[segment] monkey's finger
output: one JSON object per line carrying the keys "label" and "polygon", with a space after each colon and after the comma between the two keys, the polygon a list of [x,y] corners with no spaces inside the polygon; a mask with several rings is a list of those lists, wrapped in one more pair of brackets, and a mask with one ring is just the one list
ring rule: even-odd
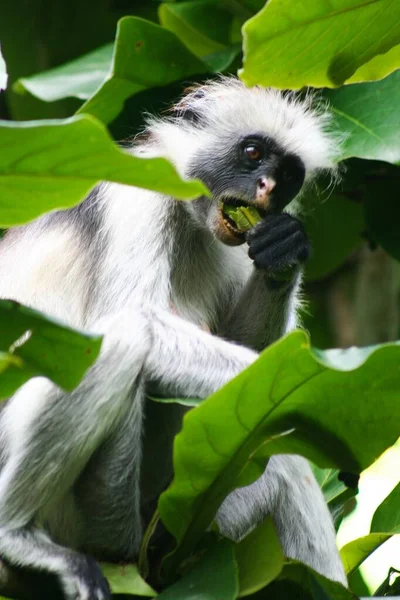
{"label": "monkey's finger", "polygon": [[295,264],[300,261],[306,260],[309,253],[308,243],[303,241],[303,234],[299,231],[295,231],[292,235],[277,244],[265,247],[259,252],[253,253],[252,249],[249,250],[249,255],[254,261],[257,267],[264,268],[276,268],[280,269]]}
{"label": "monkey's finger", "polygon": [[305,236],[304,232],[298,222],[294,221],[283,223],[281,223],[274,227],[261,229],[249,240],[249,245],[253,253],[257,253],[262,251],[269,246],[275,246],[284,241],[290,238],[297,233],[304,238]]}

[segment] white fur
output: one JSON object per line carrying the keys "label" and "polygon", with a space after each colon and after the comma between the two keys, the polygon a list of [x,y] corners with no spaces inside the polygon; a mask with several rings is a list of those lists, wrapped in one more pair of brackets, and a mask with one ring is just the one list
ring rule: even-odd
{"label": "white fur", "polygon": [[[308,176],[319,170],[334,169],[338,153],[338,137],[333,135],[330,129],[331,116],[321,103],[317,104],[310,94],[301,100],[294,93],[285,93],[271,88],[267,89],[259,87],[247,88],[236,78],[220,78],[201,87],[205,92],[204,97],[197,97],[197,89],[185,96],[181,104],[183,110],[191,107],[202,116],[206,127],[199,126],[196,130],[189,126],[185,128],[175,119],[166,120],[149,119],[149,131],[153,134],[156,141],[155,148],[159,142],[165,154],[177,167],[183,176],[194,149],[210,147],[210,142],[215,142],[216,133],[223,144],[224,138],[231,138],[233,127],[235,135],[242,136],[259,133],[270,137],[277,141],[285,150],[299,155],[305,164]],[[179,116],[179,103],[176,109]]]}
{"label": "white fur", "polygon": [[[146,454],[142,453],[145,388],[182,396],[206,397],[258,358],[256,352],[296,325],[297,293],[301,277],[278,289],[268,289],[264,272],[255,271],[244,247],[229,248],[213,235],[209,222],[199,225],[190,206],[148,191],[107,183],[97,199],[103,225],[94,233],[83,234],[72,219],[42,218],[32,225],[11,232],[0,246],[0,293],[46,311],[78,327],[106,334],[101,356],[75,391],[67,395],[41,377],[28,383],[10,400],[0,419],[3,469],[0,476],[0,555],[13,564],[45,570],[59,575],[67,600],[83,600],[104,595],[100,575],[89,587],[90,577],[85,577],[85,557],[76,551],[81,549],[97,557],[112,556],[117,560],[134,560],[142,537],[140,469]],[[273,90],[249,89],[231,78],[206,85],[206,95],[197,100],[195,91],[181,102],[186,106],[193,104],[203,120],[193,127],[178,116],[149,122],[150,140],[131,150],[139,155],[162,155],[171,159],[185,178],[193,155],[216,141],[224,145],[233,136],[260,133],[273,137],[286,149],[299,154],[306,166],[308,178],[318,169],[332,168],[333,144],[325,131],[327,118],[304,103]],[[263,478],[228,497],[217,516],[224,533],[240,538],[271,511],[286,553],[307,563],[320,572],[345,583],[329,512],[305,462],[300,458],[274,457]],[[182,414],[174,425],[172,407],[161,434],[146,422],[153,454],[158,451],[151,468],[168,463],[173,435],[180,425]],[[168,484],[171,474],[161,471],[162,480],[146,493],[150,500]],[[52,534],[43,540],[41,526]]]}

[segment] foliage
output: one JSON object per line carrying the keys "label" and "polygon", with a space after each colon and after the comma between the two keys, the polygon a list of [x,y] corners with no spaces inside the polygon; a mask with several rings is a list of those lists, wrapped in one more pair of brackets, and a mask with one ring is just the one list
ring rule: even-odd
{"label": "foliage", "polygon": [[[400,6],[391,0],[378,0],[374,2],[367,0],[335,0],[331,2],[315,2],[303,3],[295,8],[290,0],[271,0],[258,14],[247,22],[244,27],[244,66],[241,75],[247,84],[252,85],[258,83],[283,88],[299,89],[305,85],[320,87],[335,87],[343,84],[361,67],[379,55],[379,62],[376,66],[376,79],[380,79],[389,71],[397,68],[396,58],[385,54],[399,43],[400,31]],[[394,24],[388,30],[388,22]]]}
{"label": "foliage", "polygon": [[71,390],[79,383],[88,367],[96,360],[100,350],[101,337],[80,333],[43,315],[37,311],[20,305],[10,300],[0,300],[0,326],[1,330],[0,347],[0,398],[4,399],[11,395],[21,385],[33,376],[42,375],[47,376],[60,386],[67,390]]}
{"label": "foliage", "polygon": [[[26,222],[44,212],[74,206],[101,179],[165,192],[179,198],[193,198],[205,190],[199,182],[182,182],[167,160],[134,158],[112,141],[105,124],[118,139],[131,136],[141,127],[136,111],[160,109],[188,83],[214,76],[217,72],[240,73],[245,82],[294,89],[312,86],[320,88],[318,97],[332,106],[334,128],[341,132],[341,182],[327,199],[331,181],[321,180],[317,189],[309,187],[303,199],[305,224],[315,251],[305,273],[310,281],[320,281],[337,272],[366,237],[400,260],[398,190],[400,154],[398,108],[400,96],[400,4],[394,0],[316,0],[301,3],[285,0],[213,0],[155,2],[126,0],[52,1],[26,3],[23,21],[16,6],[4,2],[0,7],[0,41],[5,62],[0,53],[0,89],[8,87],[0,96],[0,225],[7,227]],[[265,521],[238,545],[220,537],[212,523],[218,506],[231,489],[255,480],[269,456],[279,452],[298,452],[316,463],[315,471],[338,528],[349,499],[357,492],[338,480],[338,469],[357,475],[395,442],[400,430],[398,344],[325,352],[314,348],[305,334],[297,331],[266,350],[255,364],[208,400],[155,399],[194,405],[176,439],[174,454],[175,478],[158,502],[161,519],[175,541],[173,552],[164,553],[161,574],[150,573],[151,588],[142,578],[136,566],[102,566],[115,594],[193,599],[280,598],[349,599],[355,595],[302,565],[285,560],[271,520]],[[3,399],[31,377],[43,374],[68,390],[76,386],[99,352],[100,339],[76,332],[28,308],[4,300],[0,304],[0,395]],[[358,567],[383,541],[400,532],[399,484],[375,512],[369,534],[346,545],[341,551],[348,574],[359,575]],[[382,593],[394,588],[388,578]],[[146,556],[151,530],[141,553]]]}
{"label": "foliage", "polygon": [[206,190],[201,183],[181,181],[172,165],[164,159],[145,159],[131,156],[117,148],[112,142],[102,124],[87,115],[83,115],[60,121],[45,121],[11,124],[7,121],[0,123],[0,144],[9,150],[0,156],[0,185],[2,191],[0,201],[0,225],[5,226],[15,225],[33,218],[46,211],[73,206],[101,179],[149,188],[158,191],[166,191],[180,198],[194,197]]}

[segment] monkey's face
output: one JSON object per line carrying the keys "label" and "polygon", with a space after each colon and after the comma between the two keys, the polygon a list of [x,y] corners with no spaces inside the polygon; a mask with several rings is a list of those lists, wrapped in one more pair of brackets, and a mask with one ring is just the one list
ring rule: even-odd
{"label": "monkey's face", "polygon": [[211,229],[220,240],[229,245],[239,245],[245,241],[245,234],[239,231],[224,209],[225,206],[251,206],[256,208],[261,218],[270,213],[280,213],[295,197],[299,193],[305,178],[305,167],[301,159],[296,155],[283,150],[272,138],[258,134],[241,137],[233,143],[223,139],[216,140],[213,146],[198,153],[193,159],[190,166],[190,176],[200,178],[212,192],[212,198],[201,198],[192,203],[192,210],[197,220]]}

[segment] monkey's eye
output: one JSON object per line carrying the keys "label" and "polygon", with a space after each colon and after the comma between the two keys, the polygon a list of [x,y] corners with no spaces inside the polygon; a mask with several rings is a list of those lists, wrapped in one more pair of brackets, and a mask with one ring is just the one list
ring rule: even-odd
{"label": "monkey's eye", "polygon": [[246,155],[250,160],[255,161],[260,161],[263,156],[263,150],[257,145],[253,143],[249,144],[244,147],[244,151]]}

